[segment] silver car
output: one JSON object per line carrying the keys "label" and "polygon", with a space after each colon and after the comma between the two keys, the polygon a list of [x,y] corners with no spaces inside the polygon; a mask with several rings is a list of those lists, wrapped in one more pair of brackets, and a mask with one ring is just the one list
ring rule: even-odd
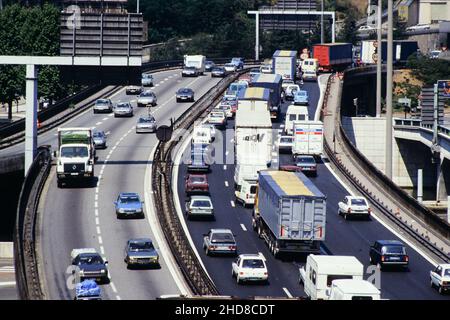
{"label": "silver car", "polygon": [[136,95],[141,93],[142,91],[142,87],[133,85],[131,85],[126,87],[126,94],[128,95],[132,95],[132,94]]}
{"label": "silver car", "polygon": [[314,157],[309,155],[300,155],[295,157],[295,162],[297,167],[305,174],[310,174],[314,176],[317,176],[317,164]]}
{"label": "silver car", "polygon": [[150,105],[153,106],[157,105],[157,98],[155,93],[151,91],[148,90],[143,92],[138,96],[137,103],[137,107],[145,107]]}
{"label": "silver car", "polygon": [[142,74],[141,85],[144,86],[153,86],[153,75],[144,73]]}
{"label": "silver car", "polygon": [[133,116],[133,108],[129,102],[120,102],[122,103],[118,103],[114,109],[114,117],[126,116],[131,117]]}
{"label": "silver car", "polygon": [[140,117],[137,122],[136,127],[136,133],[152,133],[156,132],[157,128],[156,121],[154,117],[152,116],[146,116],[144,117]]}
{"label": "silver car", "polygon": [[105,149],[107,147],[106,142],[106,135],[104,131],[94,131],[93,133],[93,137],[94,145],[96,149],[101,148]]}
{"label": "silver car", "polygon": [[206,255],[219,254],[228,254],[237,255],[237,247],[235,239],[233,234],[231,230],[227,229],[212,229],[206,234],[204,234],[203,248],[205,251]]}
{"label": "silver car", "polygon": [[224,69],[228,72],[230,73],[232,72],[236,72],[237,68],[235,64],[231,63],[228,63],[224,65]]}
{"label": "silver car", "polygon": [[103,112],[107,112],[109,113],[113,111],[113,105],[110,99],[99,99],[97,100],[96,100],[93,110],[94,114],[96,113]]}
{"label": "silver car", "polygon": [[180,88],[176,93],[176,102],[185,101],[190,101],[194,102],[194,92],[192,89],[188,88]]}
{"label": "silver car", "polygon": [[214,219],[214,210],[212,202],[210,196],[191,196],[190,200],[187,200],[186,205],[186,212],[188,219],[195,218],[193,217],[200,218],[207,218]]}

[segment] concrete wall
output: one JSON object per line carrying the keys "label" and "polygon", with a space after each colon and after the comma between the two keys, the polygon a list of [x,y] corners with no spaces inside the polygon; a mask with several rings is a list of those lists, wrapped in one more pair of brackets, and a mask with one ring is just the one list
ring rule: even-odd
{"label": "concrete wall", "polygon": [[9,259],[14,257],[13,248],[13,242],[0,242],[0,258],[9,258]]}
{"label": "concrete wall", "polygon": [[[450,20],[450,9],[449,11],[450,6],[447,0],[420,0],[419,11],[419,24],[428,24],[432,23],[432,21],[437,19],[442,20]],[[435,14],[432,12],[435,11]],[[435,15],[438,14],[438,16]]]}

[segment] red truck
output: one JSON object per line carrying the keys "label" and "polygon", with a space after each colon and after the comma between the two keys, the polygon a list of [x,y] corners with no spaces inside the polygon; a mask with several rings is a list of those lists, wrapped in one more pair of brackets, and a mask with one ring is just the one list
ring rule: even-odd
{"label": "red truck", "polygon": [[319,44],[313,45],[313,58],[317,59],[319,64],[319,71],[324,72],[341,71],[352,64],[352,43],[328,43],[326,44]]}

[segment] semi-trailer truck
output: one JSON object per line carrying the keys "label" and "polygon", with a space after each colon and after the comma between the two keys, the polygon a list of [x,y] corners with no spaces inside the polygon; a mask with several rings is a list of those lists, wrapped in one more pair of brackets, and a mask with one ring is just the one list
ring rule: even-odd
{"label": "semi-trailer truck", "polygon": [[271,114],[276,115],[276,119],[279,116],[281,108],[282,79],[280,75],[276,74],[260,74],[256,75],[250,84],[250,87],[254,87],[265,88],[269,89],[271,93],[270,98],[271,103],[270,106],[270,110]]}
{"label": "semi-trailer truck", "polygon": [[[394,63],[399,64],[406,63],[408,57],[414,54],[417,54],[418,46],[417,41],[403,40],[394,40],[393,43],[393,59]],[[360,58],[361,63],[366,64],[375,64],[379,55],[379,50],[377,50],[377,41],[373,40],[367,40],[361,42]],[[386,62],[387,56],[387,43],[384,39],[382,42],[381,54],[382,62]]]}
{"label": "semi-trailer truck", "polygon": [[338,71],[344,70],[344,69],[352,64],[352,59],[353,55],[351,43],[328,43],[326,44],[317,44],[313,46],[313,58],[318,60],[319,67],[319,71],[325,72]]}
{"label": "semi-trailer truck", "polygon": [[274,52],[272,59],[272,69],[274,73],[280,75],[284,79],[295,80],[296,68],[296,63],[297,51],[283,50],[278,50]]}
{"label": "semi-trailer truck", "polygon": [[275,111],[270,111],[271,100],[270,97],[271,93],[269,89],[264,88],[260,88],[254,87],[256,88],[248,88],[239,92],[237,98],[238,96],[238,109],[247,110],[256,112],[261,111],[265,111],[270,112],[270,116],[272,119],[277,118],[279,112]]}
{"label": "semi-trailer truck", "polygon": [[326,212],[326,197],[303,173],[269,170],[259,172],[256,196],[252,222],[253,227],[260,237],[266,241],[272,254],[276,257],[281,253],[320,253],[320,244],[325,238]]}
{"label": "semi-trailer truck", "polygon": [[57,159],[57,183],[58,187],[62,187],[63,183],[75,180],[79,180],[83,179],[91,181],[94,177],[94,171],[95,151],[92,133],[92,129],[90,128],[74,127],[76,128],[58,128],[58,150],[55,155]]}

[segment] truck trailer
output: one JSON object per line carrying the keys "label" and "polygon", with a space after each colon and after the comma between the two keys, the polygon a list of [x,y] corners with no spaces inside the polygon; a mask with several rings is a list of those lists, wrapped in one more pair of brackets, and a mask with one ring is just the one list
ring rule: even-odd
{"label": "truck trailer", "polygon": [[326,212],[326,196],[303,174],[299,172],[290,172],[270,170],[259,171],[258,184],[252,222],[253,227],[260,237],[266,241],[272,254],[276,257],[281,253],[320,253],[320,245],[325,238]]}
{"label": "truck trailer", "polygon": [[92,132],[92,128],[85,128],[80,127],[76,128],[58,128],[58,150],[55,155],[57,158],[57,183],[58,187],[62,187],[63,183],[66,182],[83,179],[92,181],[94,177],[94,173],[95,151]]}
{"label": "truck trailer", "polygon": [[296,63],[297,51],[283,50],[278,50],[274,52],[272,59],[272,69],[274,73],[280,75],[284,79],[295,80],[296,68]]}
{"label": "truck trailer", "polygon": [[323,122],[319,121],[296,121],[293,125],[293,138],[292,153],[295,155],[310,155],[318,157],[322,156],[323,150]]}
{"label": "truck trailer", "polygon": [[[397,64],[403,64],[407,62],[408,57],[414,54],[417,54],[418,48],[417,41],[403,40],[393,40],[393,62]],[[361,41],[360,60],[361,64],[376,64],[379,53],[377,49],[377,41],[373,40]],[[382,63],[385,63],[387,60],[387,42],[383,39],[381,53]]]}
{"label": "truck trailer", "polygon": [[237,98],[238,96],[238,109],[244,110],[248,110],[254,112],[264,111],[270,112],[270,116],[272,119],[278,116],[278,111],[271,111],[271,101],[270,97],[271,93],[269,89],[265,88],[260,88],[256,87],[254,88],[248,88],[239,92]]}
{"label": "truck trailer", "polygon": [[196,68],[198,73],[202,75],[203,75],[205,71],[206,57],[202,55],[184,55],[184,67],[194,67]]}
{"label": "truck trailer", "polygon": [[270,112],[277,118],[281,111],[281,107],[282,79],[280,75],[276,74],[260,74],[255,76],[252,82],[250,83],[250,87],[266,88],[271,91],[270,98]]}
{"label": "truck trailer", "polygon": [[337,71],[341,71],[343,70],[352,64],[352,58],[353,54],[352,49],[352,43],[328,43],[326,44],[317,44],[313,46],[313,58],[318,60],[319,67],[319,71],[326,72]]}

